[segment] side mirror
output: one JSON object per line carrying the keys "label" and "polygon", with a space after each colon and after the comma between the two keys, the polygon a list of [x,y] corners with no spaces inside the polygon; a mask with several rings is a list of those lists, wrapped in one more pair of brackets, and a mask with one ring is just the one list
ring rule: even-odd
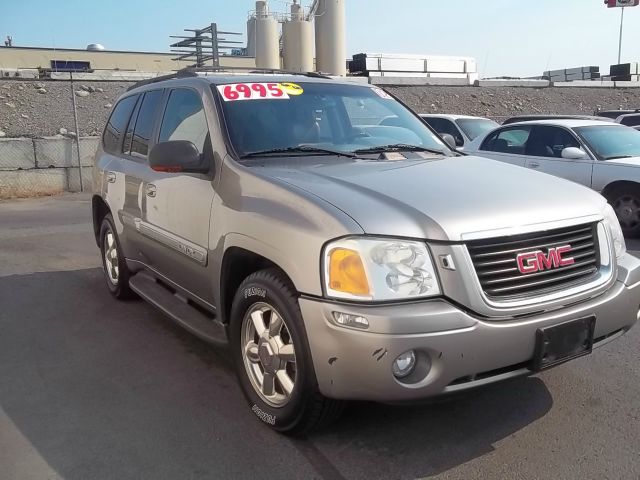
{"label": "side mirror", "polygon": [[200,153],[197,148],[192,142],[184,140],[176,140],[157,143],[151,150],[149,154],[149,163],[151,168],[155,171],[173,173],[208,173],[209,167],[207,160]]}
{"label": "side mirror", "polygon": [[587,153],[580,148],[574,147],[567,147],[562,150],[561,155],[562,158],[567,159],[578,160],[587,158]]}
{"label": "side mirror", "polygon": [[442,134],[440,134],[440,135],[442,139],[452,150],[456,150],[457,147],[455,138],[452,135],[444,133]]}

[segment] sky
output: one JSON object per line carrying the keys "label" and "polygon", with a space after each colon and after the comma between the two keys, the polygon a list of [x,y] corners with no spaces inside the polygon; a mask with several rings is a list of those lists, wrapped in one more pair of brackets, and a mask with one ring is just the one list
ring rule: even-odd
{"label": "sky", "polygon": [[[345,0],[347,13],[347,56],[362,52],[377,53],[403,53],[466,56],[476,57],[481,76],[540,76],[544,70],[596,65],[607,75],[609,65],[617,63],[620,9],[607,9],[602,0]],[[83,0],[0,0],[0,37],[12,34],[15,46],[40,46],[62,48],[83,48],[90,43],[100,43],[113,50],[167,51],[171,35],[181,35],[183,29],[199,27],[215,21],[222,30],[245,32],[248,11],[255,7],[252,0],[108,0],[89,2]],[[622,61],[640,61],[640,6],[625,9],[625,27]],[[285,12],[288,8],[288,1],[270,0],[271,10]],[[302,0],[303,5],[311,4],[311,0]]]}

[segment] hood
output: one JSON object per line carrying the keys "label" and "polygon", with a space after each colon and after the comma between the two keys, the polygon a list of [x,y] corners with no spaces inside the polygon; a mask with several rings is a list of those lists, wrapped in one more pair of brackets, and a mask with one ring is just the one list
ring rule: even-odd
{"label": "hood", "polygon": [[629,158],[623,158],[619,159],[607,160],[603,161],[603,164],[608,165],[606,164],[611,164],[629,166],[640,166],[640,157],[633,157]]}
{"label": "hood", "polygon": [[323,199],[351,216],[367,234],[419,238],[447,241],[460,241],[487,231],[600,215],[605,203],[604,198],[586,187],[552,176],[484,158],[468,156],[427,160],[376,161],[347,161],[307,164],[302,162],[267,164],[255,168],[263,174],[291,184]]}

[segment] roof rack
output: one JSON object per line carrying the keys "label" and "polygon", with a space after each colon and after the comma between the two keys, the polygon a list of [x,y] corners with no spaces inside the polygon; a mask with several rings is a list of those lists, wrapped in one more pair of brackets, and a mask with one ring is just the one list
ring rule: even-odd
{"label": "roof rack", "polygon": [[204,67],[187,67],[177,71],[172,74],[164,75],[140,81],[129,87],[127,91],[146,85],[173,79],[195,77],[202,73],[235,73],[236,71],[248,74],[269,74],[292,75],[305,76],[313,78],[317,78],[330,79],[331,77],[325,74],[316,72],[297,72],[278,69],[273,69],[249,67],[224,67],[206,66]]}

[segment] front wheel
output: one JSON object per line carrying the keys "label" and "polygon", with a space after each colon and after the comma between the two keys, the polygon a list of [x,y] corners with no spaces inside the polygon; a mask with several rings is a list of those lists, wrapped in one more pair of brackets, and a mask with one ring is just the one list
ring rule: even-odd
{"label": "front wheel", "polygon": [[325,425],[337,418],[342,411],[342,402],[325,398],[318,390],[305,330],[295,290],[286,277],[278,269],[267,269],[255,273],[246,278],[238,288],[232,306],[230,330],[232,353],[240,385],[252,411],[262,421],[278,431],[290,434],[305,433]]}
{"label": "front wheel", "polygon": [[636,188],[629,186],[623,186],[616,188],[607,195],[607,199],[614,209],[622,228],[624,235],[630,237],[636,237],[640,236],[640,188]]}

